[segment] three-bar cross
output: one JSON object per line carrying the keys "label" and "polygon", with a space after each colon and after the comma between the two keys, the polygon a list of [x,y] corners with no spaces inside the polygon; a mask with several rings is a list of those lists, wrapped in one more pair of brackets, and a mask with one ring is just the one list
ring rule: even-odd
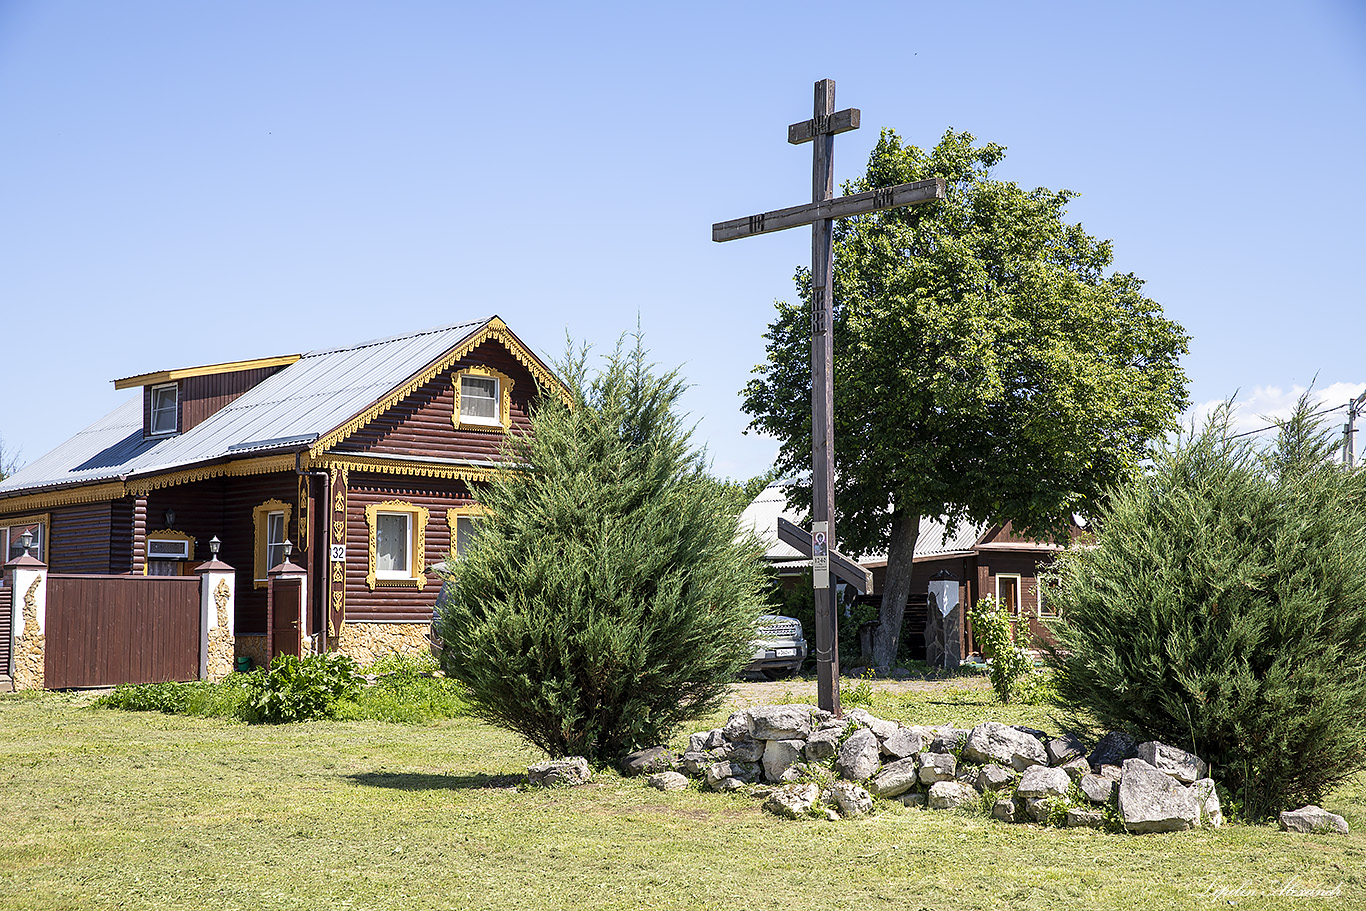
{"label": "three-bar cross", "polygon": [[833,431],[833,362],[831,297],[833,289],[833,220],[943,198],[947,190],[942,179],[925,180],[833,199],[833,141],[835,134],[858,128],[860,116],[858,108],[834,112],[835,83],[827,79],[815,83],[814,118],[788,127],[789,144],[813,143],[813,188],[812,203],[713,224],[713,240],[721,242],[808,224],[812,225],[811,312],[812,330],[812,443],[813,456],[812,529],[814,541],[823,533],[828,555],[813,553],[818,691],[818,707],[840,715],[837,621],[830,582],[828,552],[834,552]]}

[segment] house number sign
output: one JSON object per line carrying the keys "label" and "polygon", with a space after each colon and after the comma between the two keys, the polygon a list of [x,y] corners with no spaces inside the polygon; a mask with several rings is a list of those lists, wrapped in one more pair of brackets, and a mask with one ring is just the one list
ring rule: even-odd
{"label": "house number sign", "polygon": [[332,544],[330,547],[330,561],[336,563],[344,563],[346,556],[346,548],[345,544]]}

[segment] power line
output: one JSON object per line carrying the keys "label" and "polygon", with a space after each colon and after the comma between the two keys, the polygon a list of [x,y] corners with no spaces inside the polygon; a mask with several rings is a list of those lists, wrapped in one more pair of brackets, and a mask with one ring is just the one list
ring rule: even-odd
{"label": "power line", "polygon": [[[1229,435],[1226,439],[1234,439],[1266,432],[1266,431],[1276,429],[1282,426],[1284,422],[1277,422],[1258,429],[1241,432]],[[1308,417],[1316,417],[1346,408],[1348,408],[1347,403],[1333,406],[1327,406],[1315,412],[1311,413]]]}

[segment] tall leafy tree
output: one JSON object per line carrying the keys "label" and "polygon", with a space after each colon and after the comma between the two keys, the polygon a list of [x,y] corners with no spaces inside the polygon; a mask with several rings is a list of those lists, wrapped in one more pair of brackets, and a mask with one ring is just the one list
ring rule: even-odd
{"label": "tall leafy tree", "polygon": [[632,351],[618,347],[601,372],[589,380],[582,350],[559,365],[572,395],[572,404],[547,396],[532,413],[532,433],[511,440],[508,464],[478,496],[489,515],[480,523],[472,545],[458,560],[438,606],[437,631],[447,644],[443,669],[466,685],[477,715],[514,731],[553,756],[582,755],[605,764],[638,747],[662,743],[684,722],[715,710],[752,650],[750,644],[765,596],[760,543],[735,535],[739,499],[721,496],[675,407],[685,386],[675,372],[655,374],[638,342]]}
{"label": "tall leafy tree", "polygon": [[[1133,470],[1151,439],[1171,428],[1187,400],[1179,356],[1187,350],[1187,335],[1141,292],[1142,282],[1132,274],[1108,272],[1112,245],[1063,220],[1071,191],[1029,190],[989,176],[1005,149],[952,130],[928,153],[885,130],[870,157],[866,175],[845,189],[854,193],[939,176],[948,183],[945,201],[837,221],[834,310],[836,529],[841,547],[856,552],[887,551],[889,560],[873,660],[886,665],[895,659],[921,517],[945,516],[950,522],[1013,520],[1018,531],[1040,537],[1064,534],[1071,514],[1091,511],[1106,488]],[[800,304],[781,303],[767,334],[767,357],[743,392],[753,428],[781,440],[777,466],[785,476],[810,467],[809,271],[796,273]],[[811,486],[799,482],[788,491],[797,508],[810,508]]]}

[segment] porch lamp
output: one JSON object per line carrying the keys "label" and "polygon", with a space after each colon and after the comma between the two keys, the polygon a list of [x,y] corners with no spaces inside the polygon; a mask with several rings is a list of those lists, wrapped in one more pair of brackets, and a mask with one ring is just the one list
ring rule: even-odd
{"label": "porch lamp", "polygon": [[929,586],[929,593],[942,615],[947,617],[957,605],[959,598],[959,584],[948,570],[942,569],[932,577]]}
{"label": "porch lamp", "polygon": [[33,542],[34,537],[30,529],[25,529],[24,533],[20,537],[20,541],[24,555],[31,556],[30,552]]}
{"label": "porch lamp", "polygon": [[216,535],[209,540],[209,549],[213,559],[217,559],[222,543]]}
{"label": "porch lamp", "polygon": [[292,552],[293,544],[287,537],[282,544],[285,562],[288,562]]}

